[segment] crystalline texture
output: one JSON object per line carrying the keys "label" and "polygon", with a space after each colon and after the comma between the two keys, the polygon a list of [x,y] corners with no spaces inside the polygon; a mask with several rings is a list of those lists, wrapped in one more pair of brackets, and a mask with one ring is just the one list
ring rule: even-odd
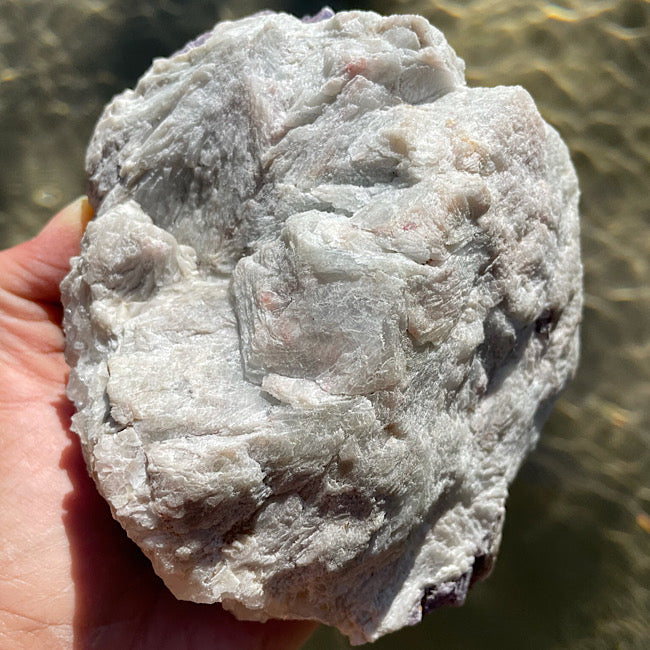
{"label": "crystalline texture", "polygon": [[89,469],[115,516],[177,597],[202,602],[220,602],[242,619],[311,618],[337,626],[357,644],[420,620],[422,613],[444,604],[461,604],[471,583],[489,571],[499,544],[508,485],[536,438],[552,402],[576,367],[581,300],[576,179],[566,148],[521,87],[466,88],[462,64],[438,31],[420,17],[345,12],[309,24],[286,15],[267,14],[221,24],[171,58],[157,60],[135,88],[115,98],[100,119],[87,155],[91,199],[98,211],[63,287],[70,395],[78,408],[72,424],[81,439]]}

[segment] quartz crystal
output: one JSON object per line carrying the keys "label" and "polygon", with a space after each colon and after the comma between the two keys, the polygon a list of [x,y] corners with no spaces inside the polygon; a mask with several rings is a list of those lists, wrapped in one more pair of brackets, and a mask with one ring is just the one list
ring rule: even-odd
{"label": "quartz crystal", "polygon": [[177,598],[222,605],[242,619],[294,618],[318,620],[337,627],[357,645],[421,620],[423,614],[444,604],[461,605],[471,584],[489,572],[499,546],[508,486],[536,439],[553,402],[576,368],[582,296],[576,178],[566,147],[522,87],[468,88],[463,65],[440,32],[420,17],[325,11],[310,21],[268,12],[219,25],[168,59],[157,59],[135,87],[114,98],[101,116],[88,150],[89,197],[97,211],[62,287],[70,378],[68,391],[78,410],[73,420],[90,472],[115,516]]}

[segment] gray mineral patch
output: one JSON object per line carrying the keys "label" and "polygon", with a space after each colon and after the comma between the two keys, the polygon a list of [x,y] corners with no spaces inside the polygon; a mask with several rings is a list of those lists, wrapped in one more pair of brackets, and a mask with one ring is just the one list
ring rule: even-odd
{"label": "gray mineral patch", "polygon": [[87,154],[90,194],[98,213],[62,286],[74,428],[80,437],[91,474],[120,522],[177,598],[220,603],[242,619],[307,618],[337,626],[357,644],[419,621],[423,611],[463,602],[471,582],[487,572],[498,550],[508,484],[534,443],[551,405],[576,367],[582,295],[576,177],[565,146],[521,87],[467,88],[461,62],[438,31],[420,17],[344,12],[312,23],[276,13],[223,23],[169,59],[158,59],[137,85],[114,99],[99,121]]}

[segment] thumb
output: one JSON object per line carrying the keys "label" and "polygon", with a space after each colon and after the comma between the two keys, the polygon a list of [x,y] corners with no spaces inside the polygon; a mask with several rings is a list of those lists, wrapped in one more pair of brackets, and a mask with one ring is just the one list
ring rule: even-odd
{"label": "thumb", "polygon": [[64,208],[51,219],[37,236],[26,242],[7,250],[0,252],[0,284],[3,289],[29,300],[47,302],[59,302],[59,284],[70,268],[70,258],[79,253],[81,239],[86,226],[94,214],[87,198],[81,197]]}

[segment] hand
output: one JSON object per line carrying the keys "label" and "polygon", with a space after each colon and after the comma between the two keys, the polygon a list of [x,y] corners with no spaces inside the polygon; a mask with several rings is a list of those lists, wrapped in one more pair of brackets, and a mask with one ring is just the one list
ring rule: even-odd
{"label": "hand", "polygon": [[218,605],[201,605],[176,600],[152,571],[151,565],[114,520],[87,473],[78,440],[68,429],[73,407],[64,395],[68,369],[64,360],[59,283],[69,269],[69,258],[78,253],[82,233],[93,212],[85,199],[77,200],[56,215],[35,239],[0,253],[0,646],[15,649],[143,649],[287,649],[298,648],[314,630],[313,623],[271,621],[265,624],[238,621]]}

